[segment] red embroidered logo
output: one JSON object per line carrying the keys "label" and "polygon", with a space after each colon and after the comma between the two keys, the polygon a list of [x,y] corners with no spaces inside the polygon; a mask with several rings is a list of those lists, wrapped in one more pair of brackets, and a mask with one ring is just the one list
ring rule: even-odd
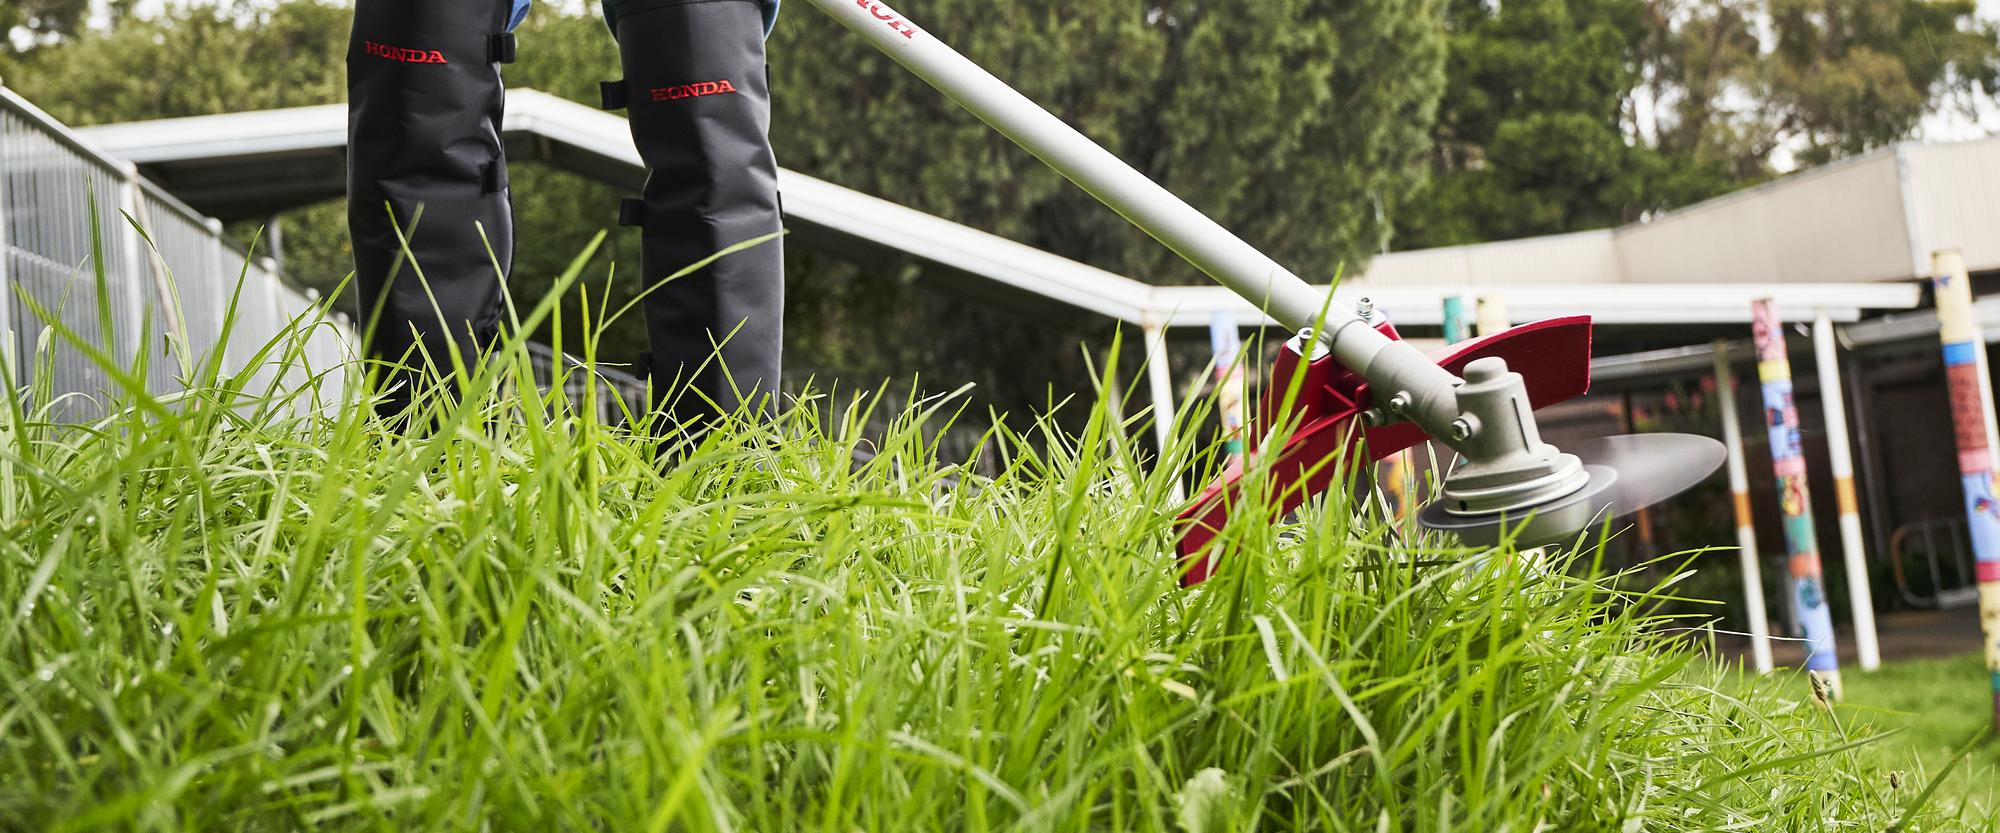
{"label": "red embroidered logo", "polygon": [[407,63],[443,65],[449,63],[440,51],[413,49],[391,46],[367,40],[364,44],[367,55],[388,60]]}
{"label": "red embroidered logo", "polygon": [[856,0],[857,6],[866,10],[875,18],[882,21],[900,34],[907,38],[914,39],[919,30],[915,25],[902,18],[897,12],[885,5],[874,0]]}
{"label": "red embroidered logo", "polygon": [[722,94],[733,94],[739,91],[727,80],[680,85],[651,89],[650,99],[655,102],[675,101],[690,98]]}

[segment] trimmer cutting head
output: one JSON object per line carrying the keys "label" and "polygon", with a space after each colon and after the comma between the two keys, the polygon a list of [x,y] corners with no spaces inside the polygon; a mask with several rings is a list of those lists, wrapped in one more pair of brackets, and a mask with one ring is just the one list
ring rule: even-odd
{"label": "trimmer cutting head", "polygon": [[1485,546],[1509,537],[1518,546],[1528,547],[1566,543],[1585,530],[1668,499],[1692,487],[1711,475],[1725,460],[1725,446],[1712,439],[1695,435],[1665,434],[1623,435],[1564,444],[1563,450],[1579,458],[1588,478],[1578,489],[1538,504],[1501,512],[1473,512],[1450,499],[1441,499],[1423,508],[1418,518],[1425,527],[1455,534],[1468,545]]}

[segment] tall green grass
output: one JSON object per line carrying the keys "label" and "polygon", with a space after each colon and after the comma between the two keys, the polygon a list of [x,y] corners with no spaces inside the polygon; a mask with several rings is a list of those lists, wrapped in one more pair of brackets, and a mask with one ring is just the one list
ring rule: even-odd
{"label": "tall green grass", "polygon": [[[251,374],[185,361],[189,391],[168,401],[145,394],[131,370],[110,365],[109,417],[84,426],[53,423],[32,379],[11,379],[0,426],[0,827],[29,830],[1184,830],[1961,830],[1982,824],[1891,780],[1797,677],[1737,684],[1671,637],[1648,603],[1588,562],[1529,565],[1508,551],[1468,553],[1417,537],[1341,492],[1272,527],[1249,505],[1223,537],[1228,554],[1214,581],[1183,591],[1173,575],[1170,473],[1208,459],[1187,425],[1157,466],[1114,400],[1095,403],[1078,435],[1040,425],[995,429],[981,451],[1000,473],[978,478],[933,444],[953,401],[928,401],[873,438],[856,431],[867,404],[808,397],[773,423],[731,423],[697,438],[634,436],[533,387],[518,340],[467,366],[463,398],[420,401],[433,431],[396,436],[356,396],[312,408],[313,389],[258,389]],[[552,299],[521,315],[523,332],[546,320]],[[692,443],[664,466],[658,443]],[[581,259],[561,285],[580,293]],[[281,339],[260,360],[297,354]]]}

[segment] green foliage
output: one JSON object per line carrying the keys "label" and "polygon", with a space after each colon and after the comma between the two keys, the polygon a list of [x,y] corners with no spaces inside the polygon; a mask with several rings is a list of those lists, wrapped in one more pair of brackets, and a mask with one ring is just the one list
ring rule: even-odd
{"label": "green foliage", "polygon": [[1970,0],[1770,0],[1769,11],[1777,40],[1763,73],[1781,129],[1804,140],[1801,161],[1811,164],[1889,144],[1908,135],[1943,98],[2000,93],[2000,31],[1994,24],[1974,21],[1975,3]]}
{"label": "green foliage", "polygon": [[[1646,613],[1665,590],[1621,594],[1589,567],[1403,539],[1344,488],[1275,529],[1252,498],[1223,533],[1221,572],[1198,590],[1179,589],[1172,572],[1169,488],[1176,470],[1213,453],[1178,439],[1158,467],[1136,454],[1111,402],[1089,410],[1082,431],[1037,442],[999,429],[984,452],[1002,461],[997,477],[974,478],[923,439],[949,406],[905,414],[860,466],[852,409],[806,406],[771,424],[724,424],[664,468],[653,440],[627,434],[536,390],[514,337],[452,398],[421,400],[430,433],[392,437],[353,390],[268,388],[193,357],[182,365],[190,389],[169,402],[146,393],[145,374],[106,364],[108,419],[86,427],[51,423],[47,378],[5,379],[0,427],[0,818],[27,829],[648,830],[1650,830],[1976,829],[1889,782],[1855,751],[1873,732],[1835,718],[1794,679],[1735,682],[1665,632],[1677,623]],[[582,257],[523,319],[532,326],[581,283]],[[250,365],[292,356],[289,332]],[[46,337],[95,349],[55,321]]]}
{"label": "green foliage", "polygon": [[1450,81],[1440,106],[1433,183],[1397,214],[1399,247],[1410,248],[1597,228],[1638,220],[1647,212],[1676,207],[1772,176],[1786,153],[1803,165],[1819,164],[1909,137],[1924,117],[1955,101],[1994,92],[2000,49],[1993,25],[1976,21],[1969,0],[1594,0],[1454,0],[1448,18],[1451,37]]}
{"label": "green foliage", "polygon": [[[1649,35],[1645,0],[1512,0],[1498,5],[1481,0],[1454,0],[1450,8],[1451,50],[1450,81],[1440,107],[1435,176],[1430,186],[1398,214],[1400,248],[1446,245],[1609,226],[1634,220],[1646,209],[1667,207],[1727,188],[1728,180],[1710,171],[1688,171],[1628,138],[1627,108],[1641,75],[1636,53]],[[1675,181],[1692,173],[1697,183]]]}
{"label": "green foliage", "polygon": [[[1401,0],[1363,5],[1301,0],[1237,3],[1176,2],[911,0],[898,8],[1197,207],[1303,274],[1329,279],[1343,263],[1357,267],[1387,237],[1377,207],[1402,200],[1417,180],[1444,59],[1435,0]],[[774,134],[783,161],[801,170],[1119,272],[1159,283],[1194,283],[1197,273],[1026,154],[830,21],[805,9],[782,19],[772,42],[777,111]]]}
{"label": "green foliage", "polygon": [[105,3],[95,4],[90,0],[11,0],[0,8],[0,68],[8,67],[12,56],[78,33],[87,24],[94,5],[100,4],[114,22],[123,19],[136,4],[136,0],[111,0]]}
{"label": "green foliage", "polygon": [[36,50],[8,82],[66,123],[80,125],[332,103],[344,100],[344,56],[351,11],[315,0],[267,6],[242,0],[215,6],[174,5],[157,17],[135,17],[110,30],[88,32],[63,45]]}

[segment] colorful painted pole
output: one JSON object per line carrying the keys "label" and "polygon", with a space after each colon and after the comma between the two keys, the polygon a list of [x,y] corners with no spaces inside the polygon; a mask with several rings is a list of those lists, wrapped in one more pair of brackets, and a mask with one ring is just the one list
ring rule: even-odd
{"label": "colorful painted pole", "polygon": [[1443,300],[1443,338],[1448,345],[1464,341],[1471,337],[1471,323],[1468,319],[1464,296],[1448,295]]}
{"label": "colorful painted pole", "polygon": [[1976,564],[1982,628],[1994,706],[1994,725],[2000,728],[2000,508],[1994,497],[1992,461],[1986,432],[1985,413],[1989,406],[1981,391],[1979,353],[1983,351],[1982,335],[1973,310],[1970,280],[1960,252],[1954,249],[1934,253],[1934,289],[1967,517]]}
{"label": "colorful painted pole", "polygon": [[[1991,368],[1988,351],[1985,347],[1982,328],[1981,336],[1973,341],[1979,347],[1974,351],[1978,360],[1981,400],[1984,404],[1984,418],[1988,449],[2000,448],[2000,423],[1996,423],[1996,415],[1994,405],[1994,392],[1991,381]],[[1973,321],[1977,321],[1976,312]]]}
{"label": "colorful painted pole", "polygon": [[1753,663],[1758,673],[1769,673],[1774,667],[1766,604],[1761,575],[1761,561],[1748,489],[1747,472],[1729,346],[1726,340],[1716,340],[1714,347],[1714,374],[1724,442],[1727,452],[1727,469],[1733,502],[1745,601],[1746,621],[1750,632]]}
{"label": "colorful painted pole", "polygon": [[1881,663],[1866,554],[1853,475],[1853,462],[1838,357],[1838,348],[1833,323],[1822,310],[1816,317],[1813,332],[1817,371],[1825,419],[1828,449],[1836,493],[1843,554],[1858,659],[1862,671],[1878,670]]}
{"label": "colorful painted pole", "polygon": [[1244,363],[1241,355],[1242,347],[1238,324],[1234,314],[1219,310],[1211,316],[1210,331],[1218,414],[1224,433],[1224,447],[1227,463],[1240,460],[1244,452],[1243,428],[1245,423],[1244,401],[1246,388]]}
{"label": "colorful painted pole", "polygon": [[1807,641],[1806,668],[1825,683],[1831,697],[1839,698],[1840,686],[1835,634],[1825,590],[1813,518],[1788,355],[1782,323],[1771,299],[1753,301],[1753,334],[1763,392],[1764,413],[1779,496],[1795,602]]}

